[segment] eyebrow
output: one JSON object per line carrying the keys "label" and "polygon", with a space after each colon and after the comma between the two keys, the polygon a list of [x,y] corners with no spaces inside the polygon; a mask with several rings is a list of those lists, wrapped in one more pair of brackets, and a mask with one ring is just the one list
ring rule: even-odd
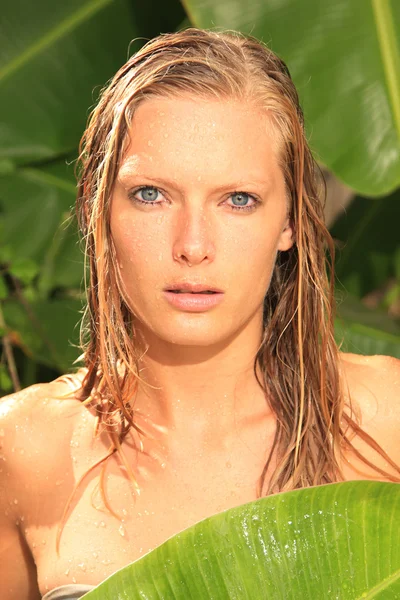
{"label": "eyebrow", "polygon": [[[168,179],[156,177],[152,175],[148,175],[143,172],[138,172],[125,167],[126,168],[121,168],[117,178],[122,182],[129,177],[141,178],[150,180],[164,186],[166,186],[177,191],[181,191],[174,181]],[[234,189],[239,190],[243,187],[254,186],[265,187],[269,187],[269,182],[266,180],[257,180],[247,179],[232,182],[213,188],[213,191],[218,192],[225,190],[230,190]]]}

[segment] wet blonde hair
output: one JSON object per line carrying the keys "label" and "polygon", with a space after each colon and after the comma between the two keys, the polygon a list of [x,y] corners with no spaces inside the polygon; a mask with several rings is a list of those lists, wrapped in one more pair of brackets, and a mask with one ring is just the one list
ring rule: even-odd
{"label": "wet blonde hair", "polygon": [[[357,424],[350,411],[345,411],[344,395],[340,386],[338,349],[334,340],[333,245],[323,219],[323,182],[306,141],[303,115],[296,90],[285,63],[257,38],[234,31],[219,31],[190,28],[175,33],[162,34],[148,42],[122,66],[101,94],[100,100],[91,114],[81,142],[79,159],[77,212],[81,231],[85,240],[89,274],[87,289],[88,303],[84,322],[82,342],[87,373],[82,386],[81,399],[92,404],[97,411],[99,425],[109,434],[111,444],[108,456],[118,451],[124,461],[121,444],[129,431],[140,437],[142,433],[135,422],[134,398],[139,376],[140,352],[136,341],[133,315],[124,297],[118,275],[115,252],[110,233],[110,200],[121,160],[127,144],[128,130],[140,103],[151,97],[170,97],[187,96],[221,100],[234,99],[263,108],[272,120],[281,140],[280,158],[290,203],[290,218],[295,231],[295,243],[290,250],[278,254],[270,285],[265,297],[262,342],[255,358],[254,372],[277,419],[276,431],[270,456],[260,477],[258,495],[342,480],[337,453],[352,446],[347,434],[349,427],[393,464],[384,452]],[[354,449],[355,453],[378,473],[390,477]],[[268,482],[265,476],[274,459],[275,464]]]}

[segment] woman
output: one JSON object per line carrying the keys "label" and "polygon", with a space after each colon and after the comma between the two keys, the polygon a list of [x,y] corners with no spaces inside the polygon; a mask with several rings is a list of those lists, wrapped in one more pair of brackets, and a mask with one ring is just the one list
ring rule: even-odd
{"label": "woman", "polygon": [[297,94],[285,64],[256,39],[233,32],[214,32],[191,28],[149,41],[113,78],[92,114],[82,140],[77,208],[89,266],[88,308],[83,331],[84,369],[48,384],[35,385],[2,401],[3,453],[1,515],[4,546],[1,563],[2,599],[74,598],[183,529],[215,513],[271,493],[348,479],[376,479],[399,482],[397,424],[399,419],[400,361],[386,357],[363,357],[339,353],[333,338],[333,278],[328,284],[324,247],[333,248],[325,226],[315,165],[306,142]]}

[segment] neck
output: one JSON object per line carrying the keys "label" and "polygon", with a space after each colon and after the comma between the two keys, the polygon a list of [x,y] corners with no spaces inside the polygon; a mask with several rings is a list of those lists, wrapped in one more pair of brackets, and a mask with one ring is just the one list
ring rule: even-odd
{"label": "neck", "polygon": [[232,339],[213,346],[185,346],[173,344],[159,339],[151,339],[151,334],[147,334],[148,349],[141,361],[140,376],[143,382],[139,386],[134,409],[147,421],[179,436],[195,436],[200,437],[215,432],[220,437],[235,432],[239,426],[245,426],[268,415],[269,411],[264,392],[259,385],[254,374],[254,360],[261,341],[261,323],[257,323],[252,332],[246,328]]}

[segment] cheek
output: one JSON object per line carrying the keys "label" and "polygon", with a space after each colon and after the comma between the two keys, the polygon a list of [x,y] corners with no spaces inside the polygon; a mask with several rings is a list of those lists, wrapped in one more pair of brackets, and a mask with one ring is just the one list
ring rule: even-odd
{"label": "cheek", "polygon": [[149,227],[147,223],[136,218],[134,223],[131,218],[121,213],[118,217],[111,220],[111,232],[116,250],[117,258],[121,271],[121,275],[127,287],[132,286],[144,279],[154,278],[157,272],[161,271],[161,266],[166,250],[165,236],[161,235],[154,227]]}
{"label": "cheek", "polygon": [[236,264],[237,271],[243,277],[252,282],[252,286],[256,288],[267,286],[275,263],[277,250],[278,238],[278,231],[273,228],[266,227],[261,224],[255,224],[257,225],[237,233],[226,246],[230,248],[230,253]]}

